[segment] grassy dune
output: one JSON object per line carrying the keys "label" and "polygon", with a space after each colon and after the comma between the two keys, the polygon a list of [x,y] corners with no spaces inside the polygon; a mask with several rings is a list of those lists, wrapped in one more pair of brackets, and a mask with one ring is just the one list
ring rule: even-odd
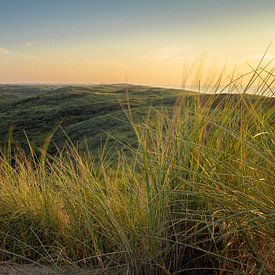
{"label": "grassy dune", "polygon": [[[46,153],[48,142],[39,155],[31,149],[28,155],[9,144],[3,148],[0,159],[0,260],[12,263],[33,263],[53,266],[60,270],[64,267],[88,267],[99,272],[129,274],[219,274],[237,272],[248,274],[271,274],[274,270],[275,223],[274,154],[274,98],[247,95],[248,89],[252,89],[249,83],[241,88],[243,93],[236,95],[201,95],[179,98],[172,109],[152,106],[143,120],[136,120],[130,105],[124,108],[125,115],[135,134],[138,145],[128,147],[132,157],[128,157],[121,151],[116,151],[117,161],[113,162],[107,147],[103,145],[97,162],[91,152],[81,153],[72,144],[52,157]],[[251,81],[260,81],[258,90],[273,89],[274,76],[264,78],[256,69]]]}
{"label": "grassy dune", "polygon": [[[177,96],[189,96],[197,93],[180,90],[160,88],[136,85],[116,84],[112,85],[98,85],[66,86],[62,87],[56,86],[45,86],[41,85],[33,86],[0,85],[0,146],[4,144],[8,138],[9,127],[13,126],[13,142],[28,151],[28,146],[25,136],[25,132],[28,136],[33,147],[37,152],[42,145],[45,139],[56,125],[61,124],[62,128],[70,138],[81,150],[86,149],[86,144],[95,154],[103,139],[104,140],[107,132],[121,141],[136,142],[136,140],[131,126],[128,122],[122,108],[128,108],[127,98],[130,100],[133,113],[137,119],[143,116],[147,113],[149,106],[161,107],[172,107],[175,103]],[[58,128],[48,149],[49,153],[56,153],[56,147],[60,148],[64,145],[66,138],[62,130]],[[112,142],[107,145],[111,146]]]}

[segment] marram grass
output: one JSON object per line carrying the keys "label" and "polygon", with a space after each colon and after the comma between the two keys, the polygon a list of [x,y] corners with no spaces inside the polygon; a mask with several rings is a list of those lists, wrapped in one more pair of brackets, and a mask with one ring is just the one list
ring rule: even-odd
{"label": "marram grass", "polygon": [[[61,270],[65,266],[89,268],[95,272],[127,274],[224,274],[236,272],[246,274],[271,274],[274,270],[275,229],[274,148],[274,99],[270,97],[248,96],[246,92],[236,95],[203,95],[181,98],[173,110],[152,109],[144,123],[134,123],[129,106],[128,117],[137,137],[137,147],[129,148],[131,157],[127,157],[123,152],[118,152],[116,162],[107,158],[103,150],[97,162],[90,154],[80,154],[73,145],[53,157],[45,155],[48,140],[40,158],[31,151],[28,157],[10,144],[0,154],[0,261],[12,263],[34,263],[47,266],[53,266]],[[259,86],[259,90],[272,89],[272,84]]]}

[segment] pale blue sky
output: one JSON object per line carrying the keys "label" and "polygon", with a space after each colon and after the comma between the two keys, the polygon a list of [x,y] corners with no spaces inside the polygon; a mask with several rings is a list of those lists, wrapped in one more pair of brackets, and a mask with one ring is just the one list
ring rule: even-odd
{"label": "pale blue sky", "polygon": [[[245,48],[250,56],[260,54],[275,37],[275,0],[157,0],[18,0],[0,0],[0,58],[3,64],[2,71],[0,63],[0,82],[7,81],[31,81],[32,77],[36,81],[65,81],[60,68],[60,80],[56,71],[54,77],[50,77],[51,72],[50,65],[59,67],[63,64],[65,72],[78,64],[95,64],[101,67],[102,73],[106,69],[106,81],[120,81],[113,75],[109,78],[108,70],[116,64],[120,64],[117,69],[123,69],[123,74],[128,73],[140,82],[143,77],[140,71],[142,66],[151,66],[152,69],[160,66],[160,62],[155,60],[157,54],[163,55],[166,60],[171,56],[171,62],[176,59],[176,55],[192,55],[204,53],[220,58],[230,59],[244,55]],[[79,78],[80,71],[76,71],[75,76],[75,81],[89,81],[85,78]],[[104,81],[104,77],[89,77],[90,81]],[[175,66],[170,71],[179,70],[179,65]],[[69,74],[73,79],[73,71]],[[147,83],[149,78],[144,78]],[[147,65],[145,61],[147,56]]]}

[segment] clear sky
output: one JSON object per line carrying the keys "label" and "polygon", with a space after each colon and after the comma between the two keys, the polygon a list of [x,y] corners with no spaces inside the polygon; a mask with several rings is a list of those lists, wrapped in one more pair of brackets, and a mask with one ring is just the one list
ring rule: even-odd
{"label": "clear sky", "polygon": [[7,83],[112,83],[121,82],[140,83],[153,85],[176,86],[181,84],[183,68],[197,57],[203,55],[206,63],[212,68],[224,65],[255,63],[261,56],[269,44],[273,43],[267,55],[268,60],[275,56],[275,0],[0,0],[0,83]]}

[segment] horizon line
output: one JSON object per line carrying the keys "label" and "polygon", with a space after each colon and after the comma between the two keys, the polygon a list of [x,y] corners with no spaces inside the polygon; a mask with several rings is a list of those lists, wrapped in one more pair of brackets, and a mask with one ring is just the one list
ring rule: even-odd
{"label": "horizon line", "polygon": [[116,82],[100,83],[90,82],[92,83],[86,82],[0,82],[0,86],[5,86],[11,85],[9,86],[16,85],[21,86],[25,85],[38,86],[65,86],[69,85],[76,86],[78,85],[83,86],[87,86],[106,85],[121,85],[140,86],[155,87],[164,88],[183,89],[182,85],[160,85],[136,83],[132,82],[133,83],[121,82]]}

